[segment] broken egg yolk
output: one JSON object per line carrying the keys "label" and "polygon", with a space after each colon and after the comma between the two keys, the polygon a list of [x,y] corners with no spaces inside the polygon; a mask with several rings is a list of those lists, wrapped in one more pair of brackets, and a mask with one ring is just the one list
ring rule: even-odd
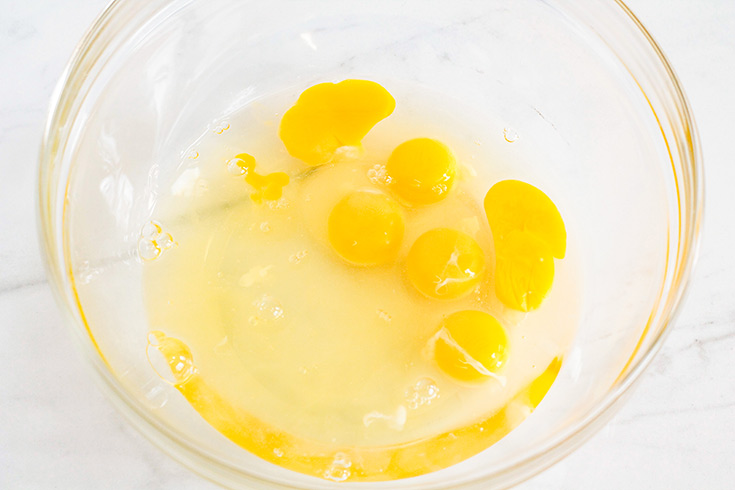
{"label": "broken egg yolk", "polygon": [[251,155],[246,153],[242,153],[235,156],[230,162],[241,170],[246,182],[253,187],[253,191],[250,196],[253,202],[259,204],[266,200],[276,200],[280,199],[283,193],[283,189],[289,182],[289,177],[286,173],[278,172],[263,175],[256,172],[256,159]]}
{"label": "broken egg yolk", "polygon": [[357,265],[375,265],[389,262],[396,257],[403,237],[404,229],[404,219],[399,205],[394,199],[380,192],[363,190],[350,193],[335,205],[330,214],[328,221],[328,234],[330,243],[336,252],[347,261]]}
{"label": "broken egg yolk", "polygon": [[445,318],[437,335],[434,351],[434,356],[437,363],[442,370],[451,377],[464,381],[479,381],[496,376],[506,362],[508,354],[508,340],[505,330],[493,316],[485,312],[469,310],[454,313]]}
{"label": "broken egg yolk", "polygon": [[477,243],[471,236],[456,230],[445,228],[438,228],[425,233],[416,240],[410,250],[407,257],[407,274],[409,279],[418,291],[431,298],[444,299],[453,299],[464,295],[471,291],[479,282],[485,269],[485,260],[483,251]]}
{"label": "broken egg yolk", "polygon": [[450,149],[442,143],[436,140],[428,138],[417,138],[405,142],[394,149],[386,164],[386,171],[392,190],[406,203],[414,205],[423,205],[435,203],[445,198],[454,183],[456,172],[456,160]]}
{"label": "broken egg yolk", "polygon": [[338,83],[323,83],[310,87],[301,94],[296,104],[283,115],[280,125],[279,135],[289,154],[313,166],[324,164],[333,160],[338,148],[346,146],[361,147],[361,141],[376,124],[390,115],[395,107],[395,100],[389,92],[378,83],[366,80],[345,80]]}
{"label": "broken egg yolk", "polygon": [[554,260],[549,247],[535,235],[524,231],[513,231],[500,242],[496,242],[495,292],[499,300],[508,307],[525,312],[533,310],[539,307],[551,288],[554,276]]}
{"label": "broken egg yolk", "polygon": [[516,180],[506,180],[497,183],[488,191],[484,200],[484,208],[496,243],[496,247],[514,231],[525,231],[535,236],[549,247],[552,256],[560,259],[564,258],[566,251],[566,231],[564,223],[558,209],[549,197],[539,189],[527,183]]}

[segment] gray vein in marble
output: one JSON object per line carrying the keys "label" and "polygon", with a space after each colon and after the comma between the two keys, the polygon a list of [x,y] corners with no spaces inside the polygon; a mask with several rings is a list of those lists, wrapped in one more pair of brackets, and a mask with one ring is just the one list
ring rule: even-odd
{"label": "gray vein in marble", "polygon": [[45,276],[40,276],[18,282],[12,283],[8,285],[4,285],[0,286],[0,295],[25,289],[35,288],[47,283]]}
{"label": "gray vein in marble", "polygon": [[487,12],[482,15],[474,15],[438,26],[432,26],[429,28],[421,30],[407,37],[375,46],[369,49],[353,55],[341,61],[338,65],[341,68],[345,68],[350,65],[353,61],[367,55],[372,55],[388,51],[392,48],[413,42],[420,38],[425,37],[432,36],[450,28],[469,25],[482,21],[491,14],[509,10],[506,8],[499,8],[491,12]]}
{"label": "gray vein in marble", "polygon": [[718,404],[714,404],[699,406],[683,407],[679,407],[668,410],[662,410],[647,412],[637,413],[624,418],[622,417],[617,421],[617,425],[624,425],[638,422],[639,420],[652,417],[676,416],[689,413],[702,413],[711,411],[726,410],[732,410],[735,406],[735,401]]}

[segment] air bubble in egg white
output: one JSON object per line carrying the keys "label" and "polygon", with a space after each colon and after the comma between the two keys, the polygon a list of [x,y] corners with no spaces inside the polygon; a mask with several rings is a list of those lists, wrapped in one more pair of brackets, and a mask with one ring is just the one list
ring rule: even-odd
{"label": "air bubble in egg white", "polygon": [[386,185],[390,183],[390,178],[387,174],[385,165],[380,164],[376,164],[367,171],[367,176],[370,181],[374,184],[382,185]]}
{"label": "air bubble in egg white", "polygon": [[430,404],[439,397],[439,388],[435,380],[429,377],[425,377],[418,380],[410,387],[406,391],[405,398],[410,409],[417,409],[420,407]]}
{"label": "air bubble in egg white", "polygon": [[149,240],[139,240],[138,247],[138,256],[144,261],[151,261],[157,259],[161,253],[161,249],[153,242]]}
{"label": "air bubble in egg white", "polygon": [[244,167],[245,161],[239,158],[233,158],[228,161],[226,166],[228,173],[234,176],[240,176],[245,175],[246,171]]}
{"label": "air bubble in egg white", "polygon": [[376,312],[377,316],[383,321],[387,323],[391,323],[392,319],[391,315],[385,311],[380,309],[379,308]]}
{"label": "air bubble in egg white", "polygon": [[154,221],[150,221],[144,225],[141,229],[140,236],[142,238],[153,240],[157,238],[163,230],[159,222]]}
{"label": "air bubble in egg white", "polygon": [[298,264],[302,262],[308,255],[308,250],[305,249],[297,252],[291,255],[288,260],[292,264]]}
{"label": "air bubble in egg white", "polygon": [[161,255],[164,250],[168,250],[176,245],[171,234],[164,232],[161,224],[155,221],[149,221],[141,227],[139,235],[137,251],[139,258],[143,261],[151,261],[156,259]]}
{"label": "air bubble in egg white", "polygon": [[341,452],[336,454],[330,466],[325,471],[323,475],[325,479],[337,482],[342,482],[350,478],[352,462],[346,454]]}
{"label": "air bubble in egg white", "polygon": [[515,129],[509,127],[504,129],[503,134],[504,132],[504,138],[507,142],[512,143],[516,142],[519,138],[520,137],[518,133],[517,133]]}
{"label": "air bubble in egg white", "polygon": [[275,298],[267,294],[263,294],[254,304],[257,309],[259,318],[266,320],[270,320],[274,321],[282,318],[284,314],[284,310],[280,302]]}
{"label": "air bubble in egg white", "polygon": [[190,350],[184,343],[177,339],[169,337],[159,331],[153,331],[148,334],[148,340],[146,350],[146,355],[151,366],[158,376],[165,381],[172,385],[184,383],[190,379],[196,371],[192,355]]}
{"label": "air bubble in egg white", "polygon": [[212,131],[216,134],[222,134],[226,131],[230,129],[230,124],[226,122],[225,122],[218,124]]}

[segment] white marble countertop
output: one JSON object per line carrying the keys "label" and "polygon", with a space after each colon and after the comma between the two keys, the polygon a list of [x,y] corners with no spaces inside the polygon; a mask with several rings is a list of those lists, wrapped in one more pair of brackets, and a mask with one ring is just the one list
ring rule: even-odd
{"label": "white marble countertop", "polygon": [[[36,237],[35,196],[37,154],[49,96],[76,42],[107,0],[52,1],[48,0],[0,0],[0,259],[0,365],[5,370],[0,377],[0,489],[75,488],[215,489],[213,485],[169,459],[135,432],[100,394],[77,354],[44,278]],[[707,204],[703,245],[689,296],[671,336],[627,404],[609,425],[568,458],[520,487],[526,490],[551,489],[730,489],[735,485],[735,283],[735,191],[735,151],[730,147],[735,138],[735,0],[628,0],[630,6],[658,40],[680,76],[692,104],[702,137],[706,169]]]}

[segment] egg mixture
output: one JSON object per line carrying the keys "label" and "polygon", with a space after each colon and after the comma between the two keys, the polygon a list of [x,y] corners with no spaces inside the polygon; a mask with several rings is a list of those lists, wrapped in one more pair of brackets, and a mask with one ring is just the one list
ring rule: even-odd
{"label": "egg mixture", "polygon": [[[566,227],[554,202],[534,183],[493,179],[493,163],[467,160],[448,134],[412,134],[411,120],[401,117],[394,98],[381,84],[365,80],[346,80],[309,87],[295,100],[283,96],[255,101],[239,124],[237,117],[210,130],[185,157],[177,179],[159,200],[153,220],[142,232],[140,249],[150,322],[156,329],[148,335],[148,356],[166,360],[169,372],[164,374],[198,414],[227,438],[261,458],[291,470],[334,481],[369,481],[405,478],[441,469],[481,452],[507,434],[534,410],[554,382],[573,333],[576,313],[573,274],[566,262]],[[221,134],[239,127],[248,127],[241,138],[222,141]]]}

